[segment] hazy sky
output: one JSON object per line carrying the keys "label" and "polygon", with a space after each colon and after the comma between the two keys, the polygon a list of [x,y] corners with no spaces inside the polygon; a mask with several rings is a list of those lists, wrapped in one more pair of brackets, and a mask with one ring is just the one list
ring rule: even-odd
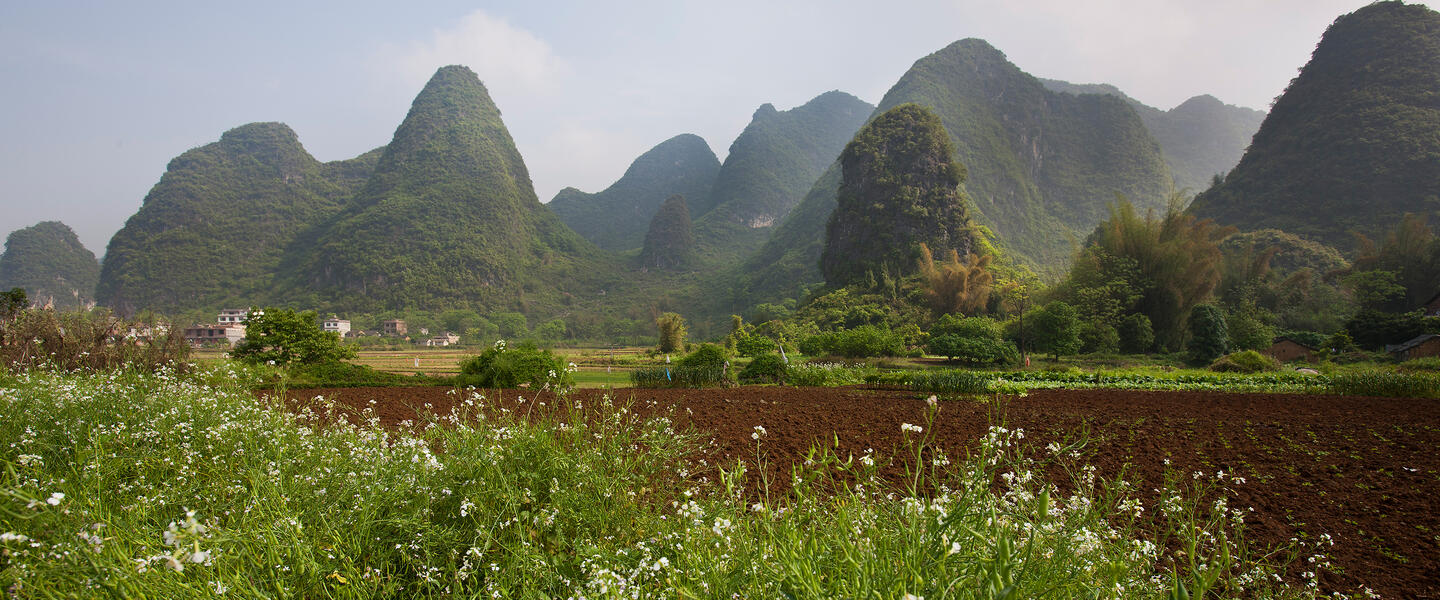
{"label": "hazy sky", "polygon": [[679,133],[697,133],[722,157],[757,107],[767,101],[783,111],[835,88],[874,104],[914,61],[961,38],[983,37],[1032,75],[1083,83],[1110,82],[1144,103],[1167,109],[1194,95],[1209,93],[1226,102],[1265,110],[1305,62],[1324,29],[1336,17],[1367,3],[1363,0],[908,1],[538,2],[236,2],[55,2],[6,1],[0,9],[0,235],[45,220],[63,220],[97,256],[163,173],[168,161],[185,150],[216,141],[225,130],[254,121],[283,121],[297,131],[305,147],[322,162],[348,158],[387,143],[425,81],[441,65],[463,63],[478,72],[502,111],[544,202],[566,185],[597,192],[619,177],[633,157]]}

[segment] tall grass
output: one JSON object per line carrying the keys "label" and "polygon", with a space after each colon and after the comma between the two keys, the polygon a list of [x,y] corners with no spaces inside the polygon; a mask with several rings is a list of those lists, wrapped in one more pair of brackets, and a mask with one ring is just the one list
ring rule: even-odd
{"label": "tall grass", "polygon": [[163,370],[158,375],[25,373],[0,392],[0,460],[5,466],[0,488],[0,587],[19,597],[318,597],[827,598],[1170,597],[1183,587],[1192,595],[1305,596],[1311,588],[1291,590],[1270,580],[1276,565],[1246,549],[1236,511],[1166,490],[1162,536],[1151,540],[1140,526],[1141,500],[1123,485],[1098,481],[1092,470],[1078,469],[1067,496],[1042,475],[1055,457],[1027,458],[1020,433],[996,426],[964,460],[928,446],[933,421],[904,425],[906,444],[894,457],[911,474],[899,488],[879,476],[885,459],[818,452],[792,470],[792,494],[771,497],[762,478],[769,434],[756,426],[754,459],[715,469],[697,459],[697,437],[676,431],[665,418],[640,419],[624,404],[607,400],[600,406],[523,404],[519,410],[488,406],[484,397],[465,391],[454,414],[429,416],[406,431],[385,431],[369,411],[351,415],[359,424],[320,416],[339,407],[296,415],[257,403],[237,374],[208,372],[213,387]]}
{"label": "tall grass", "polygon": [[698,388],[730,385],[734,383],[734,375],[728,367],[702,366],[662,365],[637,368],[630,373],[631,382],[635,387],[656,388]]}
{"label": "tall grass", "polygon": [[825,362],[821,363],[802,363],[796,362],[788,366],[786,372],[786,382],[790,385],[804,387],[822,387],[865,384],[866,377],[878,374],[878,369],[868,365],[851,366],[840,363]]}
{"label": "tall grass", "polygon": [[1329,376],[1326,390],[1330,393],[1348,395],[1423,398],[1440,398],[1440,375],[1420,372],[1407,373],[1372,371],[1354,373],[1340,373]]}
{"label": "tall grass", "polygon": [[105,311],[77,312],[31,309],[21,311],[11,320],[0,319],[0,370],[21,371],[44,366],[61,370],[131,368],[151,370],[183,361],[189,352],[182,332],[173,328],[147,336],[134,335],[143,325],[118,318]]}

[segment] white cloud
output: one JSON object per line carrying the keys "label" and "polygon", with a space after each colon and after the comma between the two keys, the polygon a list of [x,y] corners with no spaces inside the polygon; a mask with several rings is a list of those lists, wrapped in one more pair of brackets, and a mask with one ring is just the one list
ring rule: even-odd
{"label": "white cloud", "polygon": [[557,56],[548,43],[530,32],[477,9],[458,20],[452,27],[435,30],[428,39],[402,44],[385,44],[379,50],[379,61],[382,68],[400,76],[410,88],[416,89],[440,67],[451,64],[465,65],[475,71],[493,94],[500,89],[504,95],[543,92],[552,88],[568,69],[564,61]]}

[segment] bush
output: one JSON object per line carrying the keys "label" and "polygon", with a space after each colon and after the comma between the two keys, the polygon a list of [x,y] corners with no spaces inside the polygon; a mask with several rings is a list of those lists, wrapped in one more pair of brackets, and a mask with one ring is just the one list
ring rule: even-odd
{"label": "bush", "polygon": [[950,360],[975,365],[1016,364],[1019,359],[1019,354],[1013,344],[1000,340],[962,337],[954,334],[948,334],[937,337],[932,337],[927,347],[929,353],[946,357]]}
{"label": "bush", "polygon": [[1150,319],[1145,314],[1135,313],[1122,320],[1117,330],[1121,350],[1127,353],[1137,354],[1149,352],[1155,345],[1155,336]]}
{"label": "bush", "polygon": [[853,329],[823,333],[810,337],[801,342],[800,348],[803,353],[813,356],[826,354],[851,358],[890,356],[902,356],[906,353],[903,337],[888,328],[871,325],[864,325]]}
{"label": "bush", "polygon": [[695,388],[730,385],[731,380],[728,370],[724,367],[665,365],[638,368],[630,372],[631,383],[637,387],[651,387]]}
{"label": "bush", "polygon": [[743,383],[784,383],[787,366],[778,354],[772,353],[767,353],[755,357],[739,374],[739,380]]}
{"label": "bush", "polygon": [[379,371],[368,366],[341,362],[331,362],[297,366],[291,371],[290,378],[286,383],[287,387],[294,388],[317,387],[379,387],[425,385],[432,385],[440,382],[436,378],[411,376]]}
{"label": "bush", "polygon": [[1209,363],[1228,352],[1229,336],[1224,314],[1220,308],[1212,305],[1198,305],[1192,311],[1189,318],[1189,328],[1192,337],[1188,346],[1190,358],[1193,362],[1198,364]]}
{"label": "bush", "polygon": [[729,355],[725,348],[710,342],[701,345],[688,355],[676,361],[674,365],[661,365],[639,368],[631,372],[631,382],[638,387],[702,387],[718,385],[730,385],[734,380],[734,375],[728,364]]}
{"label": "bush", "polygon": [[728,363],[729,355],[725,348],[713,343],[703,343],[691,353],[678,360],[678,366],[692,368],[724,368]]}
{"label": "bush", "polygon": [[768,353],[772,353],[777,348],[777,344],[775,340],[765,336],[756,334],[736,336],[735,345],[736,352],[740,355],[746,357],[757,357]]}
{"label": "bush", "polygon": [[1081,342],[1081,351],[1085,353],[1115,353],[1119,348],[1120,337],[1117,329],[1104,322],[1086,322],[1081,325],[1079,335]]}
{"label": "bush", "polygon": [[560,358],[554,355],[548,350],[539,349],[532,343],[525,343],[509,349],[502,339],[478,356],[462,361],[460,374],[456,379],[456,385],[486,388],[514,388],[525,384],[538,388],[551,384],[558,387],[573,385],[573,378]]}
{"label": "bush", "polygon": [[1255,373],[1265,371],[1275,371],[1280,369],[1281,365],[1276,359],[1253,350],[1245,350],[1220,357],[1209,366],[1209,370],[1221,372]]}
{"label": "bush", "polygon": [[992,319],[981,317],[962,317],[954,315],[944,315],[931,327],[926,348],[929,353],[947,357],[947,359],[975,365],[1012,364],[1018,361],[1018,352],[1013,345],[1004,341],[1001,325]]}

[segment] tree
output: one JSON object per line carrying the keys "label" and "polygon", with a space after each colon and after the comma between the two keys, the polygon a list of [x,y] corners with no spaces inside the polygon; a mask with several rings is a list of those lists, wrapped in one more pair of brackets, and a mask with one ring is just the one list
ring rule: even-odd
{"label": "tree", "polygon": [[659,332],[658,350],[663,353],[671,353],[680,351],[684,347],[686,334],[686,326],[684,320],[678,313],[667,312],[660,315],[655,322]]}
{"label": "tree", "polygon": [[1362,307],[1393,312],[1404,312],[1418,307],[1440,289],[1440,236],[1436,236],[1429,226],[1425,215],[1407,214],[1387,235],[1383,244],[1378,248],[1369,240],[1359,235],[1359,255],[1354,262],[1350,278],[1361,272],[1388,272],[1392,274],[1386,282],[1376,281],[1381,297],[1372,298],[1369,307],[1362,298]]}
{"label": "tree", "polygon": [[7,321],[14,318],[24,309],[28,306],[28,301],[25,289],[20,287],[16,287],[7,292],[0,292],[0,320]]}
{"label": "tree", "polygon": [[1013,345],[1003,340],[1003,333],[999,324],[992,319],[981,317],[962,318],[955,315],[944,315],[930,329],[927,351],[932,354],[946,356],[948,360],[979,365],[1013,363],[1018,360],[1018,354]]}
{"label": "tree", "polygon": [[920,247],[920,271],[926,282],[926,294],[934,310],[939,314],[956,313],[974,313],[983,309],[988,302],[994,278],[988,269],[993,255],[967,254],[965,261],[961,261],[957,250],[950,249],[948,259],[937,265],[928,246],[922,243]]}
{"label": "tree", "polygon": [[1069,277],[1060,287],[1057,298],[1085,304],[1087,296],[1080,292],[1089,289],[1095,306],[1104,306],[1103,314],[1086,315],[1089,319],[1140,312],[1149,318],[1160,345],[1166,348],[1176,348],[1184,337],[1186,317],[1194,306],[1208,298],[1220,282],[1222,256],[1217,242],[1233,230],[1219,227],[1209,220],[1201,220],[1182,211],[1183,197],[1171,197],[1167,211],[1160,217],[1152,212],[1140,216],[1130,203],[1122,200],[1111,206],[1109,220],[1101,223],[1090,237]]}
{"label": "tree", "polygon": [[1029,326],[1031,330],[1030,341],[1035,349],[1042,352],[1049,352],[1057,361],[1060,356],[1076,353],[1081,348],[1080,331],[1080,322],[1077,311],[1070,305],[1062,301],[1053,301],[1042,308],[1031,313]]}
{"label": "tree", "polygon": [[557,318],[544,323],[535,329],[534,336],[544,342],[557,342],[564,338],[567,332],[566,321]]}
{"label": "tree", "polygon": [[1120,347],[1124,352],[1136,354],[1149,352],[1154,345],[1155,339],[1150,320],[1145,315],[1136,313],[1130,315],[1122,320],[1117,330],[1120,340]]}
{"label": "tree", "polygon": [[499,334],[504,338],[508,338],[512,339],[526,336],[529,332],[526,318],[523,314],[512,312],[503,312],[492,315],[491,320],[497,326]]}
{"label": "tree", "polygon": [[297,312],[289,309],[268,308],[263,311],[251,311],[246,322],[246,335],[231,352],[232,357],[256,364],[273,362],[278,365],[287,365],[291,363],[308,364],[335,362],[356,356],[354,348],[344,345],[337,333],[322,331],[314,311]]}
{"label": "tree", "polygon": [[1087,353],[1113,353],[1119,349],[1119,334],[1116,328],[1103,321],[1088,321],[1082,323],[1080,329],[1081,351]]}
{"label": "tree", "polygon": [[1191,360],[1198,364],[1206,364],[1227,353],[1229,349],[1229,334],[1223,310],[1216,306],[1205,304],[1194,306],[1189,317],[1189,327],[1191,338],[1188,345]]}

